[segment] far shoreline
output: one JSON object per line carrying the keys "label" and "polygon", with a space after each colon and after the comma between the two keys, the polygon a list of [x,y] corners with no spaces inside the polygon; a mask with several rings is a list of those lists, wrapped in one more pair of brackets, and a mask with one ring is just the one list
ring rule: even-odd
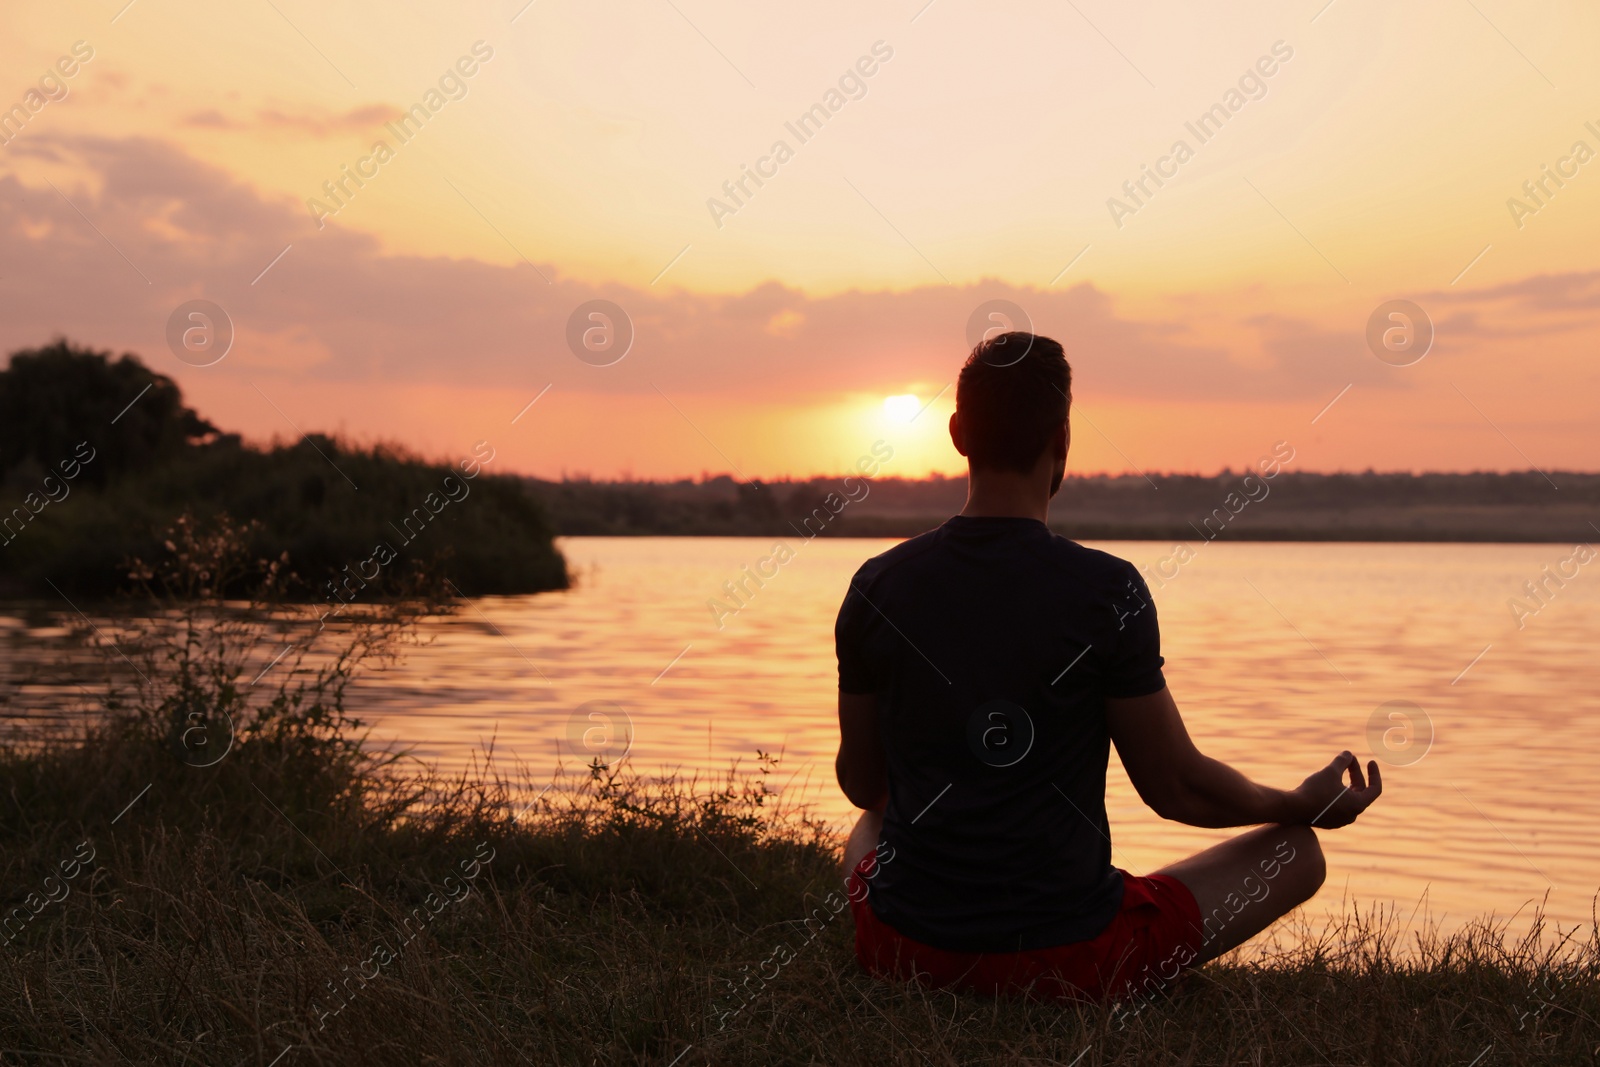
{"label": "far shoreline", "polygon": [[[1515,546],[1520,545],[1574,544],[1573,539],[1557,537],[1531,538],[1513,538],[1467,534],[1459,536],[1365,536],[1331,537],[1291,532],[1280,534],[1271,531],[1209,540],[1220,542],[1316,544],[1419,544],[1454,545],[1459,544]],[[556,533],[556,540],[647,539],[700,540],[719,538],[759,540],[781,539],[795,534],[735,532],[659,533],[642,531],[607,533]],[[1078,542],[1136,542],[1167,543],[1202,540],[1191,535],[1186,539],[1181,533],[1141,531],[1113,533],[1070,531],[1051,523],[1051,531]],[[937,528],[941,521],[907,532],[870,532],[826,533],[802,540],[819,539],[849,541],[905,540]]]}
{"label": "far shoreline", "polygon": [[[1328,474],[1282,471],[1270,481],[1230,472],[1215,476],[1177,475],[1067,476],[1053,502],[1051,529],[1076,540],[1297,542],[1583,544],[1600,538],[1600,474],[1564,472]],[[540,505],[557,536],[710,536],[906,538],[931,530],[962,510],[966,496],[966,478],[847,477],[759,482],[721,475],[677,482],[522,479],[527,491]]]}

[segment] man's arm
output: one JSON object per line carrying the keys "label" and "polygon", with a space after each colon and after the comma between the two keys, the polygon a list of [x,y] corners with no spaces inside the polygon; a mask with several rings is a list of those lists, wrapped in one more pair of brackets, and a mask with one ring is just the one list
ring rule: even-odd
{"label": "man's arm", "polygon": [[1196,826],[1216,828],[1272,823],[1307,824],[1329,829],[1349,824],[1381,794],[1382,785],[1376,762],[1369,762],[1370,783],[1363,777],[1359,761],[1347,750],[1292,791],[1259,785],[1227,765],[1202,754],[1190,738],[1170,692],[1165,688],[1143,697],[1107,699],[1107,726],[1127,773],[1141,798],[1163,818]]}
{"label": "man's arm", "polygon": [[875,695],[871,694],[854,694],[840,690],[838,703],[841,741],[836,761],[836,773],[839,784],[848,799],[858,808],[881,812],[886,807],[888,791],[886,759],[880,738]]}

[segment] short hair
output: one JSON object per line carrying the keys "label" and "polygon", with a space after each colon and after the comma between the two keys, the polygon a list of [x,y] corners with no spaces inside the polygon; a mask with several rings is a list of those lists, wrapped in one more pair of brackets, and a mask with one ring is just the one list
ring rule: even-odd
{"label": "short hair", "polygon": [[1049,443],[1052,434],[1069,416],[1071,393],[1071,370],[1061,345],[1054,339],[1014,330],[985,340],[973,348],[958,377],[956,403],[968,459],[973,467],[1024,472],[1031,470]]}

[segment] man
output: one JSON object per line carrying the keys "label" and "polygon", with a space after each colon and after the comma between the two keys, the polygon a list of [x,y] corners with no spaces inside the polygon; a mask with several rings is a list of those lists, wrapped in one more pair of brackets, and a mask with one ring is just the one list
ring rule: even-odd
{"label": "man", "polygon": [[[1057,341],[1013,331],[978,344],[961,371],[949,434],[969,465],[969,496],[961,515],[864,563],[852,580],[836,624],[841,742],[835,769],[845,796],[864,810],[844,852],[860,961],[875,974],[991,993],[1016,990],[1057,997],[1119,998],[1158,988],[1179,974],[1240,944],[1313,896],[1325,878],[1324,861],[1313,826],[1330,829],[1351,823],[1382,791],[1376,763],[1369,763],[1370,783],[1348,751],[1290,791],[1261,786],[1195,748],[1164,679],[1155,606],[1134,566],[1056,535],[1045,525],[1049,501],[1062,483],[1069,446],[1070,368]],[[1201,827],[1258,827],[1143,878],[1114,867],[1104,797],[1109,747],[1113,743],[1139,796],[1161,817]]]}

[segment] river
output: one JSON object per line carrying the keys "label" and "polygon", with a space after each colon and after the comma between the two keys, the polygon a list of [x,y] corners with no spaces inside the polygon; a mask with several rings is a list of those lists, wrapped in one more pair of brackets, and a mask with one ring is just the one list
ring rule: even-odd
{"label": "river", "polygon": [[[1539,901],[1562,926],[1588,922],[1600,877],[1600,854],[1588,836],[1600,812],[1589,742],[1600,725],[1595,666],[1600,645],[1600,576],[1586,567],[1535,601],[1523,587],[1571,556],[1571,545],[1208,543],[1153,588],[1161,617],[1167,680],[1201,749],[1268,783],[1289,786],[1345,748],[1383,761],[1386,794],[1354,827],[1324,834],[1330,879],[1315,907],[1384,905],[1452,929],[1468,918],[1512,915]],[[568,592],[479,599],[425,625],[428,641],[395,667],[362,677],[352,703],[377,738],[453,768],[493,739],[499,761],[521,761],[535,779],[588,762],[591,750],[627,756],[640,771],[721,772],[734,760],[751,767],[758,751],[782,755],[773,782],[841,828],[852,816],[831,775],[837,740],[832,622],[849,578],[861,561],[895,542],[851,539],[793,541],[794,555],[734,613],[709,604],[772,550],[772,540],[752,538],[567,538],[561,542],[576,579]],[[1141,804],[1113,756],[1108,799],[1116,863],[1141,874],[1225,835],[1164,823]],[[9,665],[43,655],[66,631],[38,613],[0,611]],[[1172,550],[1152,541],[1095,544],[1145,568]],[[29,693],[13,684],[6,709],[13,725],[28,718]],[[1512,612],[1512,597],[1537,610]]]}

